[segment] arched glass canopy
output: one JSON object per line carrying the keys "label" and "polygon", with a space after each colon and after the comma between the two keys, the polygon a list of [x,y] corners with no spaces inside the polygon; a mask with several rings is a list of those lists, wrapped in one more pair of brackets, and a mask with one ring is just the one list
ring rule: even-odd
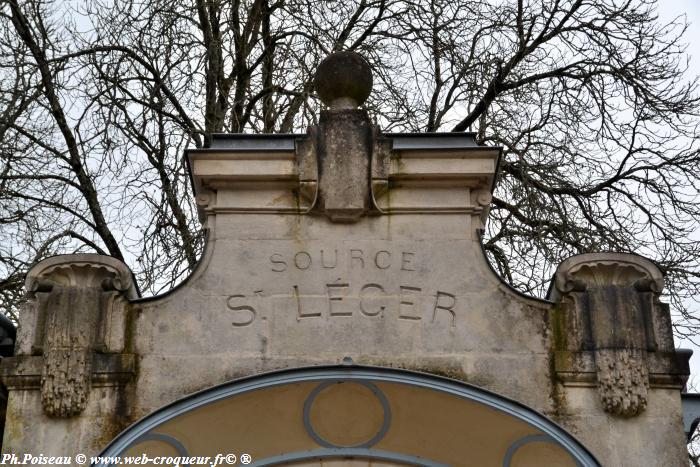
{"label": "arched glass canopy", "polygon": [[[462,382],[430,375],[394,369],[354,366],[333,366],[292,369],[237,380],[191,395],[154,412],[124,431],[103,451],[102,456],[168,457],[196,463],[209,456],[212,462],[218,455],[236,455],[236,465],[271,466],[456,466],[503,467],[570,466],[592,467],[600,465],[578,441],[556,424],[541,414],[519,403]],[[105,460],[100,467],[111,465]]]}

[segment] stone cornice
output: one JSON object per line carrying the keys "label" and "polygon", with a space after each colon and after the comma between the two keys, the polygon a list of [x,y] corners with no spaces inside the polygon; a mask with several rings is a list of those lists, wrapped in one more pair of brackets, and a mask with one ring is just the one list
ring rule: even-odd
{"label": "stone cornice", "polygon": [[128,299],[137,299],[139,294],[131,272],[120,260],[104,255],[80,253],[82,254],[62,255],[54,256],[40,262],[30,269],[26,276],[25,285],[27,292],[31,294],[42,288],[55,284],[65,287],[100,287],[106,290],[113,290],[124,293]]}
{"label": "stone cornice", "polygon": [[[122,380],[125,372],[121,354],[128,351],[126,339],[129,311],[129,300],[137,298],[138,293],[130,271],[127,266],[115,258],[94,254],[77,254],[52,257],[40,262],[29,271],[26,281],[27,297],[21,316],[14,358],[3,361],[4,383],[9,386],[40,386],[43,410],[49,417],[66,418],[78,416],[86,407],[93,383],[102,384]],[[113,361],[105,360],[104,354],[115,354]]]}
{"label": "stone cornice", "polygon": [[649,260],[640,256],[622,253],[587,253],[568,258],[560,264],[556,271],[554,278],[553,289],[550,293],[551,299],[555,301],[565,294],[583,287],[603,287],[608,286],[625,287],[632,286],[646,288],[659,294],[664,288],[664,279],[657,266]]}
{"label": "stone cornice", "polygon": [[560,380],[566,385],[597,385],[602,407],[606,412],[625,417],[636,416],[646,409],[649,387],[667,387],[681,389],[689,375],[688,354],[674,350],[669,309],[658,299],[665,283],[662,274],[652,262],[637,255],[618,253],[592,253],[571,257],[560,264],[555,274],[553,287],[550,291],[550,298],[558,302],[555,308],[555,370]]}
{"label": "stone cornice", "polygon": [[[137,356],[133,354],[94,354],[92,360],[91,387],[99,387],[118,386],[130,382],[136,374],[136,368]],[[43,364],[43,356],[18,356],[3,358],[0,362],[0,380],[9,390],[40,390]]]}
{"label": "stone cornice", "polygon": [[[367,183],[370,188],[370,205],[368,209],[373,215],[419,213],[460,213],[476,217],[483,226],[491,200],[491,193],[501,154],[501,148],[476,145],[471,134],[394,135],[381,133],[374,129],[367,180],[352,180],[350,185]],[[256,213],[303,214],[313,211],[324,198],[318,194],[322,183],[319,162],[319,151],[317,140],[318,130],[313,126],[306,135],[289,135],[266,138],[260,135],[226,135],[219,148],[187,150],[197,202],[203,220],[207,215],[227,213],[251,214]]]}

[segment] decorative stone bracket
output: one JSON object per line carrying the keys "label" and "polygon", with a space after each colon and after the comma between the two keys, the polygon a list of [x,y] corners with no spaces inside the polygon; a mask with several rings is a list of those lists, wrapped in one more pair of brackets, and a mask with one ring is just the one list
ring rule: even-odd
{"label": "decorative stone bracket", "polygon": [[305,212],[317,212],[325,214],[334,222],[355,222],[362,216],[370,212],[378,213],[382,211],[375,200],[388,191],[392,140],[381,135],[378,127],[370,125],[369,118],[364,110],[322,111],[320,125],[311,127],[306,138],[296,140],[297,165],[299,176],[300,192],[308,206]]}
{"label": "decorative stone bracket", "polygon": [[14,357],[3,359],[1,369],[3,381],[10,389],[40,387],[42,405],[46,414],[53,417],[70,417],[78,415],[85,409],[93,381],[101,385],[122,384],[133,372],[133,357],[125,353],[128,300],[137,298],[138,294],[130,271],[122,262],[111,257],[94,254],[77,254],[52,257],[37,264],[29,272],[26,279],[27,301],[21,314]]}
{"label": "decorative stone bracket", "polygon": [[565,385],[597,385],[604,411],[621,416],[635,416],[646,408],[649,386],[682,388],[689,375],[688,352],[675,351],[668,305],[660,302],[659,297],[665,283],[659,269],[650,261],[634,254],[606,253],[576,255],[561,263],[555,274],[549,297],[558,303],[555,309],[556,372]]}

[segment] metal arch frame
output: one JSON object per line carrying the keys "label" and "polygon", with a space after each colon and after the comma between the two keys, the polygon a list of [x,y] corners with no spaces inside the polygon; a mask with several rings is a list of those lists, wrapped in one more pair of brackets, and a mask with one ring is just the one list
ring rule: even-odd
{"label": "metal arch frame", "polygon": [[[555,444],[552,439],[552,438],[546,435],[528,435],[517,440],[509,446],[504,457],[503,463],[503,467],[511,467],[512,459],[517,451],[522,447],[527,444],[539,442],[551,443]],[[577,460],[577,466],[581,465]]]}
{"label": "metal arch frame", "polygon": [[[391,422],[391,411],[388,400],[381,390],[369,381],[357,380],[330,380],[322,383],[312,390],[304,403],[303,412],[303,423],[307,432],[316,443],[325,448],[337,449],[360,448],[370,448],[375,444],[382,440],[390,428]],[[310,413],[314,402],[319,393],[333,384],[348,382],[362,385],[371,391],[379,401],[382,407],[383,415],[383,419],[382,424],[378,432],[373,435],[369,440],[352,446],[342,446],[336,445],[324,439],[316,432],[311,421]]]}
{"label": "metal arch frame", "polygon": [[[195,393],[159,409],[143,418],[124,431],[111,442],[99,456],[103,457],[118,456],[152,430],[169,420],[190,411],[227,398],[256,390],[290,384],[314,381],[321,382],[342,380],[347,381],[374,381],[401,384],[433,390],[478,403],[514,417],[540,430],[552,442],[558,445],[568,452],[579,467],[600,467],[601,465],[589,451],[574,437],[558,425],[530,407],[478,387],[447,378],[411,371],[380,367],[333,365],[288,369],[239,379]],[[108,467],[103,462],[99,467]]]}
{"label": "metal arch frame", "polygon": [[449,465],[436,462],[428,459],[389,451],[360,448],[354,448],[328,448],[297,452],[288,453],[283,455],[266,458],[259,461],[252,462],[249,467],[269,467],[277,465],[306,460],[314,460],[328,458],[348,457],[397,462],[408,465],[418,467],[450,467]]}
{"label": "metal arch frame", "polygon": [[[149,433],[138,437],[131,445],[126,448],[127,449],[136,444],[148,441],[161,441],[167,444],[176,449],[179,456],[184,457],[189,457],[187,450],[181,442],[172,436],[158,433]],[[183,467],[189,467],[189,463],[184,463],[180,465]]]}

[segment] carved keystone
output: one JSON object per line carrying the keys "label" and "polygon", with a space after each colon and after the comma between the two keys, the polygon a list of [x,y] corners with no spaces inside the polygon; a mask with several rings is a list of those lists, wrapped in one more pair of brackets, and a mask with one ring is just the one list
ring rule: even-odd
{"label": "carved keystone", "polygon": [[41,401],[46,414],[53,417],[71,417],[79,414],[85,409],[91,386],[94,353],[118,352],[123,350],[124,320],[127,300],[138,296],[130,270],[121,262],[111,257],[94,254],[78,254],[52,257],[37,264],[29,272],[26,279],[26,285],[29,301],[21,318],[17,355],[28,354],[43,355],[43,365],[41,373]]}
{"label": "carved keystone", "polygon": [[[580,355],[592,351],[598,391],[605,411],[622,416],[635,416],[646,408],[649,385],[649,354],[658,350],[673,352],[668,308],[661,304],[658,299],[664,285],[663,277],[657,267],[649,260],[632,254],[597,253],[574,256],[562,262],[555,273],[553,298],[560,302],[559,309],[563,311],[564,328],[559,331],[561,337],[557,344],[558,350]],[[582,373],[586,368],[567,368],[569,374]]]}

